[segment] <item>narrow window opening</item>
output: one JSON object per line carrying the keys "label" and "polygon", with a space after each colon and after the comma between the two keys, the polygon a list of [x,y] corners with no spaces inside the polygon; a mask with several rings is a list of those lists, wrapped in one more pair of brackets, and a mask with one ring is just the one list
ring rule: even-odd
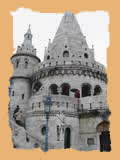
{"label": "narrow window opening", "polygon": [[68,108],[69,103],[67,101],[66,104],[66,108]]}
{"label": "narrow window opening", "polygon": [[90,111],[92,108],[92,104],[90,102]]}
{"label": "narrow window opening", "polygon": [[19,64],[19,60],[17,60],[16,63],[16,68],[18,68]]}
{"label": "narrow window opening", "polygon": [[39,109],[41,107],[41,103],[39,101]]}
{"label": "narrow window opening", "polygon": [[32,109],[34,109],[34,103],[32,103]]}
{"label": "narrow window opening", "polygon": [[84,55],[85,58],[88,58],[88,54],[86,52]]}
{"label": "narrow window opening", "polygon": [[30,141],[29,138],[28,134],[26,132],[26,142],[29,142]]}
{"label": "narrow window opening", "polygon": [[57,141],[60,141],[60,128],[58,124],[57,127]]}
{"label": "narrow window opening", "polygon": [[44,135],[46,134],[46,126],[43,126],[41,130],[41,134]]}
{"label": "narrow window opening", "polygon": [[14,90],[12,93],[12,96],[14,96]]}
{"label": "narrow window opening", "polygon": [[22,94],[22,99],[24,99],[24,94]]}
{"label": "narrow window opening", "polygon": [[51,59],[50,58],[49,54],[47,57],[47,60]]}

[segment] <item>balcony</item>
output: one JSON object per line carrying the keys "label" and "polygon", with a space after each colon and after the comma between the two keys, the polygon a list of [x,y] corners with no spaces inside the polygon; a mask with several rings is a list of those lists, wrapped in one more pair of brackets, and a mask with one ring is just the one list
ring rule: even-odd
{"label": "balcony", "polygon": [[[106,96],[96,96],[82,97],[79,99],[73,97],[62,95],[51,95],[52,102],[53,102],[50,110],[52,111],[50,112],[56,112],[56,113],[60,112],[73,113],[78,114],[78,111],[83,114],[83,112],[87,114],[93,112],[95,114],[100,111],[108,110],[108,106],[106,100]],[[43,95],[38,95],[34,96],[30,99],[29,106],[28,110],[34,112],[44,112]]]}
{"label": "balcony", "polygon": [[107,108],[105,109],[90,109],[92,110],[86,109],[81,109],[78,111],[79,115],[79,118],[89,117],[94,116],[98,116],[105,120],[106,120],[106,119],[111,113],[109,109]]}

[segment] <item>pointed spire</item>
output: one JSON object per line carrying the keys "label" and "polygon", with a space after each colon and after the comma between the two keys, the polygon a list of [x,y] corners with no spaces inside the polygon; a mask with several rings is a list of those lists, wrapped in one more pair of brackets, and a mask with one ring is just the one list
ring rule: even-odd
{"label": "pointed spire", "polygon": [[32,44],[32,37],[31,28],[29,27],[31,27],[30,23],[26,33],[24,35],[24,40],[21,46],[18,46],[17,51],[17,53],[23,53],[26,54],[24,53],[29,54],[27,53],[34,55],[36,55],[36,50]]}
{"label": "pointed spire", "polygon": [[27,31],[27,34],[31,34],[31,27],[30,29],[31,25],[30,23],[29,26],[29,27]]}
{"label": "pointed spire", "polygon": [[24,35],[24,40],[23,45],[27,47],[27,48],[31,48],[32,46],[32,39],[31,28],[29,27],[31,27],[30,23],[27,31]]}
{"label": "pointed spire", "polygon": [[57,37],[62,34],[73,34],[71,33],[75,34],[79,34],[83,35],[81,31],[80,27],[76,19],[76,18],[73,13],[72,13],[68,11],[66,12],[65,13],[61,21],[60,26],[59,26],[57,31],[55,37]]}
{"label": "pointed spire", "polygon": [[30,23],[27,31],[24,35],[24,37],[27,35],[31,35],[32,37],[31,30],[31,26]]}

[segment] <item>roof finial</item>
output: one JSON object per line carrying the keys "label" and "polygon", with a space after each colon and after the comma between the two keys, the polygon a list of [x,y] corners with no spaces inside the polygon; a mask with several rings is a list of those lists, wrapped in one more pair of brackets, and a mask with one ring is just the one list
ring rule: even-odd
{"label": "roof finial", "polygon": [[29,27],[27,33],[31,34],[31,24],[29,24]]}
{"label": "roof finial", "polygon": [[29,25],[29,29],[30,29],[31,25],[30,23]]}

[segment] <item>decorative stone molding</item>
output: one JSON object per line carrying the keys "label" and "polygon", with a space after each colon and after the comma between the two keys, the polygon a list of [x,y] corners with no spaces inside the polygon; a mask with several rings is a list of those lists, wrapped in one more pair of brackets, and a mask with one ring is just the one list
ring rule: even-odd
{"label": "decorative stone molding", "polygon": [[80,66],[76,66],[73,68],[68,67],[70,66],[66,67],[68,66],[65,67],[61,66],[57,66],[53,67],[47,67],[38,71],[39,72],[34,73],[32,77],[31,77],[33,81],[36,79],[40,79],[51,76],[66,75],[72,74],[74,77],[74,75],[78,75],[81,76],[81,75],[95,78],[105,82],[106,84],[107,82],[107,77],[106,73],[101,72],[94,69],[94,68]]}

